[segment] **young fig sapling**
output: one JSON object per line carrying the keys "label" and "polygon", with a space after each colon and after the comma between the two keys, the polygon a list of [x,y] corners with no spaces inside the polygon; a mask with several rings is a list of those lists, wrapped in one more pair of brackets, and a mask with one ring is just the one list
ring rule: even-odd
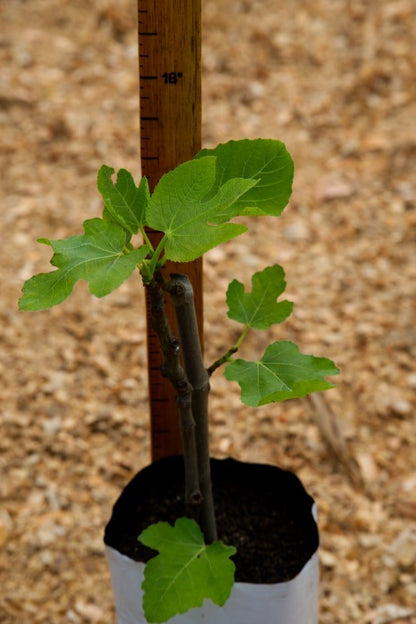
{"label": "young fig sapling", "polygon": [[[211,375],[222,366],[226,379],[240,384],[242,402],[250,406],[259,406],[302,396],[334,386],[327,378],[340,372],[328,358],[302,354],[293,342],[285,340],[271,343],[257,361],[248,361],[234,356],[250,330],[264,330],[284,321],[292,312],[293,303],[279,299],[286,287],[283,268],[275,263],[253,274],[249,293],[236,278],[230,282],[226,295],[229,318],[241,324],[239,339],[208,367],[203,363],[190,281],[184,274],[165,275],[166,261],[191,262],[213,248],[246,232],[249,227],[238,222],[238,217],[279,216],[287,204],[292,190],[293,162],[283,143],[269,139],[245,140],[223,143],[212,149],[206,149],[162,177],[151,195],[145,177],[137,187],[130,172],[121,169],[113,183],[114,170],[104,164],[98,172],[97,184],[104,201],[103,217],[85,220],[83,234],[60,240],[38,239],[53,248],[52,264],[55,271],[34,276],[25,283],[19,305],[21,310],[41,310],[59,304],[69,296],[78,280],[86,281],[92,295],[102,297],[117,288],[137,269],[149,296],[152,326],[158,338],[163,357],[162,373],[170,380],[176,391],[184,454],[186,508],[173,527],[163,521],[145,529],[139,537],[142,543],[160,552],[146,565],[143,606],[148,622],[162,622],[199,605],[207,598],[220,605],[225,604],[233,584],[235,547],[218,542],[211,483],[208,420],[208,399]],[[165,313],[165,300],[171,298],[176,315],[179,338],[174,337]],[[147,234],[148,227],[163,233],[157,247],[153,247]],[[135,247],[131,237],[141,233],[141,243]]]}

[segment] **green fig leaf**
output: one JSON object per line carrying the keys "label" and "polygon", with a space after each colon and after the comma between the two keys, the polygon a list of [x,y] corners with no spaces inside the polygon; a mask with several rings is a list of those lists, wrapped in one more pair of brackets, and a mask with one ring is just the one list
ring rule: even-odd
{"label": "green fig leaf", "polygon": [[145,210],[150,196],[147,180],[144,176],[137,188],[131,173],[124,169],[120,169],[117,175],[116,182],[112,182],[111,177],[114,172],[113,168],[103,165],[98,172],[97,181],[97,187],[102,196],[105,205],[103,218],[116,222],[131,234],[137,234],[138,230],[144,223]]}
{"label": "green fig leaf", "polygon": [[51,263],[58,270],[47,273],[36,275],[26,281],[23,287],[23,294],[19,302],[19,308],[23,310],[40,310],[49,308],[62,302],[71,294],[75,284],[79,279],[88,282],[90,292],[98,297],[102,297],[110,293],[129,277],[139,262],[146,257],[149,249],[145,245],[137,249],[130,250],[125,247],[128,236],[125,230],[115,223],[96,218],[84,222],[84,234],[61,240],[38,239],[40,242],[51,246],[54,252]]}
{"label": "green fig leaf", "polygon": [[159,551],[158,555],[148,561],[145,570],[145,579],[142,585],[143,591],[143,609],[148,622],[165,622],[177,614],[184,613],[193,608],[202,606],[204,600],[209,599],[219,606],[224,605],[229,596],[233,585],[235,566],[230,558],[237,550],[218,541],[209,545],[205,545],[202,533],[196,521],[186,518],[179,518],[173,527],[166,522],[160,522],[149,527],[140,534],[139,540],[148,547]]}
{"label": "green fig leaf", "polygon": [[227,180],[234,178],[254,179],[258,181],[255,187],[250,189],[237,200],[236,204],[237,214],[258,216],[265,215],[279,216],[287,204],[291,195],[294,171],[293,161],[284,144],[278,140],[268,139],[245,139],[237,141],[230,141],[211,149],[203,149],[194,157],[198,159],[213,156],[217,157],[216,178],[210,193],[214,194]]}
{"label": "green fig leaf", "polygon": [[246,294],[243,284],[237,280],[233,280],[230,284],[227,291],[228,317],[252,328],[263,330],[286,319],[292,313],[293,303],[286,300],[279,302],[275,301],[284,291],[286,286],[284,270],[280,265],[274,265],[254,274],[252,278],[252,291]]}
{"label": "green fig leaf", "polygon": [[217,188],[214,194],[210,193],[214,184],[216,173],[215,157],[206,157],[184,163],[162,177],[149,201],[146,212],[146,224],[152,228],[165,233],[166,238],[164,250],[166,258],[178,262],[189,262],[201,256],[208,250],[245,232],[247,228],[240,224],[226,222],[235,216],[235,206],[239,197],[256,184],[256,179],[232,179]]}
{"label": "green fig leaf", "polygon": [[274,402],[278,402],[293,398],[300,398],[312,392],[325,390],[335,386],[326,380],[327,376],[337,375],[339,371],[330,359],[302,354],[294,343],[290,341],[279,341],[268,346],[262,358],[258,361],[252,362],[237,358],[227,365],[224,371],[225,377],[229,380],[238,382],[241,389],[241,400],[248,406],[259,406]]}

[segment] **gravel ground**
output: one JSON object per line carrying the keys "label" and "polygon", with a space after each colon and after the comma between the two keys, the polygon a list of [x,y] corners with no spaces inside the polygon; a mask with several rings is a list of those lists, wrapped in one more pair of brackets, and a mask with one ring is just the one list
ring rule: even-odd
{"label": "gravel ground", "polygon": [[[255,1],[206,0],[203,4],[203,143],[206,147],[233,138],[264,136],[283,139],[295,159],[296,176],[292,201],[280,220],[265,219],[254,224],[252,238],[244,237],[205,255],[206,345],[208,364],[229,345],[235,334],[232,322],[224,322],[224,289],[233,276],[245,281],[250,272],[277,261],[286,268],[289,296],[296,304],[293,316],[283,327],[247,341],[245,355],[260,353],[272,336],[293,338],[303,351],[332,357],[343,371],[335,388],[316,401],[296,401],[255,411],[240,407],[237,389],[217,375],[213,382],[213,454],[274,463],[297,472],[318,502],[321,537],[321,624],[416,623],[416,453],[415,407],[416,401],[415,210],[416,101],[415,0],[338,0]],[[0,4],[0,65],[1,264],[4,268],[0,302],[1,437],[0,442],[0,622],[7,624],[113,623],[112,599],[102,543],[102,531],[121,486],[149,460],[143,301],[134,278],[104,300],[93,299],[82,284],[61,307],[34,314],[17,312],[16,304],[24,278],[48,268],[49,251],[34,242],[38,236],[57,238],[80,232],[80,220],[100,215],[101,203],[95,188],[96,171],[103,162],[139,173],[139,133],[135,4],[126,0],[97,0],[93,6],[80,0],[10,0]]]}

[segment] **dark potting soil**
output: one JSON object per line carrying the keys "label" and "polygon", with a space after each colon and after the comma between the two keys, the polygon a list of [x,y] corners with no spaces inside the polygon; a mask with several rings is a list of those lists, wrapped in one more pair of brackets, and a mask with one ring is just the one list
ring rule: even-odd
{"label": "dark potting soil", "polygon": [[[219,540],[238,548],[233,558],[236,565],[236,580],[241,582],[262,583],[276,583],[290,580],[298,574],[316,550],[319,542],[317,527],[311,513],[313,501],[294,474],[269,465],[243,463],[232,459],[220,460],[212,459],[211,466]],[[134,560],[145,562],[157,553],[142,545],[136,538],[149,525],[159,521],[167,521],[173,524],[177,518],[184,516],[184,478],[182,457],[161,459],[139,472],[125,488],[114,506],[112,516],[105,530],[104,542]]]}

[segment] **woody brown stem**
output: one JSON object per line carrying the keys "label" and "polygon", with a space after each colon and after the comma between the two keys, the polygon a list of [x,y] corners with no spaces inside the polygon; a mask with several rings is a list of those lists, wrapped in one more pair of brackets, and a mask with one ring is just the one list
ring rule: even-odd
{"label": "woody brown stem", "polygon": [[196,443],[199,479],[202,497],[200,523],[207,543],[211,543],[217,540],[217,535],[211,479],[209,447],[208,398],[210,388],[208,371],[204,367],[194,304],[192,286],[187,276],[179,274],[172,274],[169,291],[175,310],[180,339],[183,362],[187,377],[192,387],[192,410],[196,426]]}
{"label": "woody brown stem", "polygon": [[172,333],[165,312],[165,294],[160,283],[154,279],[146,285],[149,297],[151,325],[157,336],[163,357],[161,372],[164,377],[168,378],[177,392],[176,399],[179,415],[183,446],[185,470],[185,495],[188,515],[193,516],[197,515],[202,498],[199,481],[197,453],[195,431],[195,423],[192,410],[192,401],[193,389],[180,362],[180,348],[178,339]]}

